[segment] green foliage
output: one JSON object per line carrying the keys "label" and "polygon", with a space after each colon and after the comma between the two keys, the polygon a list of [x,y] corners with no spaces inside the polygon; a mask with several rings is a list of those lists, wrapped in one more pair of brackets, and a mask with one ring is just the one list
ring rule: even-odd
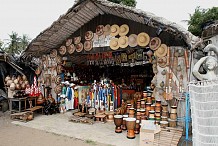
{"label": "green foliage", "polygon": [[0,51],[4,51],[3,44],[4,44],[0,39]]}
{"label": "green foliage", "polygon": [[193,34],[197,36],[201,36],[202,30],[202,26],[207,22],[211,21],[218,20],[218,7],[214,7],[210,9],[202,9],[199,7],[198,6],[195,10],[194,14],[190,15],[190,20],[188,20],[188,26],[189,24],[188,30]]}
{"label": "green foliage", "polygon": [[107,0],[115,3],[122,4],[128,6],[135,7],[136,5],[136,0]]}
{"label": "green foliage", "polygon": [[[4,51],[9,54],[15,54],[19,55],[20,54],[25,50],[28,45],[30,40],[28,36],[26,35],[19,36],[18,33],[14,32],[11,32],[13,33],[9,35],[9,39],[8,39],[5,47],[1,48],[2,50],[3,51]],[[1,43],[0,45],[1,47]]]}

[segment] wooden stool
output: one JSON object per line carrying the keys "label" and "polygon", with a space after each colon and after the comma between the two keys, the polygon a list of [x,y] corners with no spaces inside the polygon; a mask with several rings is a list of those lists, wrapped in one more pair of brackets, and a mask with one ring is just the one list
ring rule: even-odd
{"label": "wooden stool", "polygon": [[106,121],[106,115],[95,115],[95,121],[100,121],[105,123]]}

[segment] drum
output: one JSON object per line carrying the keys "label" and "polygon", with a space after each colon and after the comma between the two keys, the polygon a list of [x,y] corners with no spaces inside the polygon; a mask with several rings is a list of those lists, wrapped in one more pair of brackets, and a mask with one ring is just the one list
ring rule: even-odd
{"label": "drum", "polygon": [[147,103],[148,103],[152,104],[152,97],[147,97]]}
{"label": "drum", "polygon": [[149,111],[149,120],[154,120],[155,118],[155,111]]}
{"label": "drum", "polygon": [[161,110],[161,106],[155,106],[155,112],[160,112]]}
{"label": "drum", "polygon": [[156,100],[156,107],[159,106],[160,108],[161,104],[161,100]]}
{"label": "drum", "polygon": [[169,127],[176,127],[176,120],[174,120],[168,119],[169,125]]}
{"label": "drum", "polygon": [[170,113],[170,119],[175,120],[177,119],[177,114],[175,113]]}
{"label": "drum", "polygon": [[162,110],[164,111],[168,111],[168,105],[162,105]]}
{"label": "drum", "polygon": [[146,120],[146,113],[145,109],[141,109],[140,116],[141,120]]}
{"label": "drum", "polygon": [[126,111],[128,115],[129,113],[129,108],[131,108],[131,104],[127,104],[127,108]]}
{"label": "drum", "polygon": [[149,116],[149,112],[151,109],[151,103],[146,103],[146,116],[148,117]]}
{"label": "drum", "polygon": [[171,110],[170,113],[177,113],[177,106],[171,106]]}
{"label": "drum", "polygon": [[168,117],[162,116],[161,115],[161,120],[164,121],[168,121]]}
{"label": "drum", "polygon": [[160,112],[155,112],[155,117],[160,117],[161,116]]}
{"label": "drum", "polygon": [[168,117],[168,111],[162,111],[162,116],[167,117]]}
{"label": "drum", "polygon": [[132,139],[136,138],[135,137],[135,131],[134,131],[136,123],[136,118],[126,118],[127,133],[127,138]]}
{"label": "drum", "polygon": [[141,100],[137,100],[137,109],[140,109],[141,107]]}
{"label": "drum", "polygon": [[128,115],[123,115],[122,130],[127,130],[126,125],[126,118],[128,118]]}
{"label": "drum", "polygon": [[136,115],[136,119],[139,120],[141,120],[141,110],[139,109],[137,109]]}
{"label": "drum", "polygon": [[160,126],[163,127],[168,127],[168,121],[160,121]]}
{"label": "drum", "polygon": [[147,91],[143,91],[143,98],[146,99],[147,97]]}
{"label": "drum", "polygon": [[123,122],[123,116],[121,115],[114,115],[114,124],[116,125],[115,132],[118,133],[122,133],[122,129],[121,126]]}
{"label": "drum", "polygon": [[129,108],[129,116],[130,118],[134,118],[134,114],[135,114],[134,108]]}
{"label": "drum", "polygon": [[145,99],[141,99],[141,108],[145,108]]}
{"label": "drum", "polygon": [[135,134],[139,134],[140,130],[140,121],[138,120],[136,120],[135,130]]}
{"label": "drum", "polygon": [[155,105],[151,105],[151,111],[155,111]]}

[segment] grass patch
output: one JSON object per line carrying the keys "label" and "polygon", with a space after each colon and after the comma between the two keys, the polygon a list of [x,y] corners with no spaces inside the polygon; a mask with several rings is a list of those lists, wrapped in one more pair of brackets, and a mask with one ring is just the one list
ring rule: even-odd
{"label": "grass patch", "polygon": [[96,142],[91,140],[85,140],[86,143],[92,145],[96,145]]}

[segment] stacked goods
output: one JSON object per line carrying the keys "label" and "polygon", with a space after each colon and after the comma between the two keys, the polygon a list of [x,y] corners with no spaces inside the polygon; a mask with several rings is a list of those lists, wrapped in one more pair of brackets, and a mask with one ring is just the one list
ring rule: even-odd
{"label": "stacked goods", "polygon": [[176,127],[177,115],[177,106],[171,106],[170,114],[170,118],[168,119],[169,123],[169,127]]}
{"label": "stacked goods", "polygon": [[166,104],[164,105],[162,105],[162,114],[160,123],[161,127],[168,127],[168,105]]}
{"label": "stacked goods", "polygon": [[151,103],[146,103],[146,116],[148,117],[149,116],[149,112],[151,109]]}
{"label": "stacked goods", "polygon": [[149,111],[149,120],[155,120],[155,111]]}
{"label": "stacked goods", "polygon": [[146,110],[145,109],[141,109],[140,112],[140,116],[141,120],[146,120],[147,118],[146,114]]}
{"label": "stacked goods", "polygon": [[136,120],[139,120],[140,122],[141,118],[141,110],[139,109],[137,109],[136,114]]}
{"label": "stacked goods", "polygon": [[139,98],[137,101],[137,107],[136,105],[137,110],[141,108],[141,100]]}
{"label": "stacked goods", "polygon": [[7,76],[5,79],[5,83],[6,87],[7,87],[11,90],[13,91],[16,90],[25,90],[26,86],[30,85],[29,84],[25,75],[21,76],[19,74],[16,78],[15,76],[11,77]]}
{"label": "stacked goods", "polygon": [[160,114],[161,110],[161,100],[156,100],[155,109],[155,122],[156,124],[160,124],[161,116],[161,112]]}

